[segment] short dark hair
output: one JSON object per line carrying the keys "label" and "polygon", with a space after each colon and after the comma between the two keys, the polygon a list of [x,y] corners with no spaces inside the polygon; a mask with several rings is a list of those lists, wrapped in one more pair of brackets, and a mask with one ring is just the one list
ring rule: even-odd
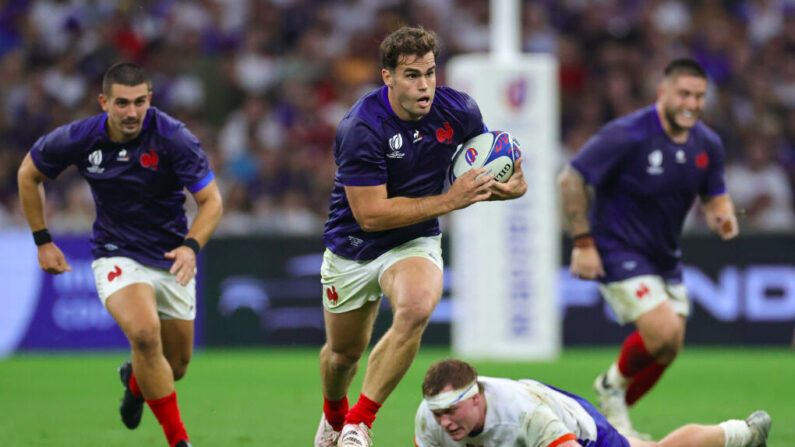
{"label": "short dark hair", "polygon": [[707,79],[707,74],[703,67],[695,60],[688,58],[680,58],[672,61],[667,65],[664,71],[664,74],[666,78],[678,76],[684,74]]}
{"label": "short dark hair", "polygon": [[104,73],[102,84],[102,90],[105,95],[110,96],[111,92],[111,88],[113,84],[118,84],[128,86],[135,86],[146,83],[149,91],[152,91],[152,86],[151,79],[143,68],[137,64],[125,62],[121,62],[113,65]]}
{"label": "short dark hair", "polygon": [[471,365],[463,361],[455,359],[446,359],[430,366],[425,376],[422,386],[423,396],[427,397],[439,394],[447,385],[451,385],[455,389],[461,388],[473,382],[478,376],[477,370]]}
{"label": "short dark hair", "polygon": [[380,51],[382,68],[392,71],[398,66],[400,57],[414,55],[420,57],[425,56],[428,52],[432,52],[435,58],[438,56],[439,48],[436,33],[426,30],[420,26],[416,27],[403,26],[390,34],[384,39],[380,45]]}

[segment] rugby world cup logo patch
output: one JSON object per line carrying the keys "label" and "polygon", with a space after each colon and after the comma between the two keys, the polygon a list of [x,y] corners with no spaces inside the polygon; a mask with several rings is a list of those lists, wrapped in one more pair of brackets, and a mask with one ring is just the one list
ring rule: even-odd
{"label": "rugby world cup logo patch", "polygon": [[398,150],[402,148],[403,140],[401,133],[397,133],[389,139],[389,145],[391,152],[386,154],[388,158],[397,159],[403,158],[405,154]]}
{"label": "rugby world cup logo patch", "polygon": [[475,161],[478,154],[477,150],[476,149],[471,147],[466,150],[465,155],[465,159],[467,163],[471,166],[472,166]]}
{"label": "rugby world cup logo patch", "polygon": [[88,160],[91,165],[87,169],[88,172],[98,174],[104,172],[104,168],[101,168],[100,165],[103,159],[102,151],[98,149],[89,154]]}

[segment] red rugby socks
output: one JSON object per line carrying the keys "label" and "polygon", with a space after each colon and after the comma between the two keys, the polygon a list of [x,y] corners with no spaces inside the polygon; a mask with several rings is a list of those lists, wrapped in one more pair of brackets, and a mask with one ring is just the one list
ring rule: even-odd
{"label": "red rugby socks", "polygon": [[366,424],[368,428],[371,428],[373,422],[379,409],[383,405],[373,401],[363,394],[360,394],[358,402],[350,409],[345,418],[345,424],[354,424],[356,425],[362,422]]}
{"label": "red rugby socks", "polygon": [[345,422],[345,418],[349,408],[349,404],[347,396],[346,396],[341,399],[336,401],[330,401],[324,397],[323,411],[327,421],[333,428],[337,432],[341,431]]}
{"label": "red rugby socks", "polygon": [[177,404],[176,390],[169,395],[159,399],[146,401],[150,408],[161,425],[168,441],[169,445],[173,447],[178,442],[184,440],[188,440],[188,436],[183,424]]}
{"label": "red rugby socks", "polygon": [[618,368],[621,374],[627,378],[631,378],[645,368],[646,366],[655,361],[655,358],[650,354],[646,348],[642,338],[637,330],[626,338],[623,344],[618,360]]}
{"label": "red rugby socks", "polygon": [[617,364],[619,372],[629,383],[626,391],[625,402],[630,406],[632,405],[652,388],[660,378],[669,364],[658,363],[655,359],[648,351],[638,331],[635,331],[626,339],[622,347]]}
{"label": "red rugby socks", "polygon": [[654,361],[647,366],[633,377],[626,392],[625,401],[629,407],[631,406],[651,389],[658,381],[668,366],[667,364],[661,364]]}
{"label": "red rugby socks", "polygon": [[139,399],[142,399],[143,397],[142,393],[138,385],[133,371],[131,373],[129,381],[129,388],[133,396]]}

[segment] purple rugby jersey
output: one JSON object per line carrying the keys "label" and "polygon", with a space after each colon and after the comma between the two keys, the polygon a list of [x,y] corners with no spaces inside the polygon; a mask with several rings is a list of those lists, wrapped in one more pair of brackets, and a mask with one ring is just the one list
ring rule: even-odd
{"label": "purple rugby jersey", "polygon": [[54,179],[68,166],[75,165],[80,173],[89,183],[96,206],[96,218],[91,239],[91,246],[93,257],[124,256],[153,267],[170,268],[173,261],[165,258],[164,253],[180,246],[187,231],[187,220],[183,206],[185,201],[184,186],[194,193],[204,188],[214,177],[200,143],[184,124],[151,106],[145,117],[141,133],[134,139],[125,143],[117,143],[110,140],[105,128],[107,117],[105,113],[59,127],[36,142],[30,152],[35,166],[50,179]]}
{"label": "purple rugby jersey", "polygon": [[448,87],[437,87],[430,112],[419,121],[404,121],[397,117],[388,102],[386,85],[369,93],[360,99],[340,122],[335,141],[335,159],[337,166],[330,202],[330,209],[323,236],[324,244],[337,255],[353,260],[370,260],[395,247],[416,238],[441,234],[437,218],[404,227],[374,232],[364,232],[354,218],[343,186],[369,186],[386,185],[388,197],[405,197],[416,198],[441,194],[453,153],[458,145],[486,130],[478,107],[474,100],[465,94]]}
{"label": "purple rugby jersey", "polygon": [[681,282],[681,269],[679,243],[684,218],[697,195],[709,197],[725,193],[724,175],[724,150],[719,136],[700,121],[691,129],[687,143],[677,144],[670,140],[664,131],[654,104],[608,123],[579,150],[570,163],[595,190],[595,202],[592,206],[589,217],[593,236],[601,255],[606,274],[603,282],[611,282],[646,274],[660,275],[670,282]]}

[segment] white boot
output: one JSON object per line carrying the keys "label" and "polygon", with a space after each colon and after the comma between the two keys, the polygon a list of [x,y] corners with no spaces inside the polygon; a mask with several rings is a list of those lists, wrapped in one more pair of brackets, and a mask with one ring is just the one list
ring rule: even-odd
{"label": "white boot", "polygon": [[598,402],[600,411],[611,425],[622,435],[629,436],[643,440],[652,440],[651,436],[647,434],[638,432],[633,428],[629,417],[628,410],[625,399],[625,389],[610,384],[607,379],[607,373],[603,373],[597,377],[594,383],[594,388],[597,394]]}
{"label": "white boot", "polygon": [[320,424],[317,430],[314,443],[314,447],[335,447],[340,436],[340,432],[335,431],[326,419],[325,414],[322,414]]}
{"label": "white boot", "polygon": [[772,423],[770,415],[763,410],[758,410],[753,413],[745,420],[751,432],[751,438],[748,447],[766,447],[766,443],[771,427]]}
{"label": "white boot", "polygon": [[338,443],[338,447],[372,447],[373,445],[371,432],[367,425],[363,423],[357,424],[346,424],[342,429]]}

